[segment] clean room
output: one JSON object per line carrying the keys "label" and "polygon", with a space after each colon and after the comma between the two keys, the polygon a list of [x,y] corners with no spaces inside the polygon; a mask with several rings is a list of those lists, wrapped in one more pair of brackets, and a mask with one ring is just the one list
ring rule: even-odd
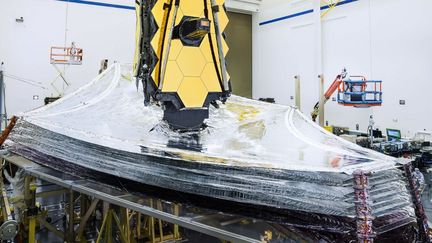
{"label": "clean room", "polygon": [[0,0],[0,156],[2,160],[0,186],[0,241],[16,243],[99,242],[114,243],[171,242],[430,242],[432,238],[432,109],[429,104],[432,72],[432,2],[425,0],[126,0]]}

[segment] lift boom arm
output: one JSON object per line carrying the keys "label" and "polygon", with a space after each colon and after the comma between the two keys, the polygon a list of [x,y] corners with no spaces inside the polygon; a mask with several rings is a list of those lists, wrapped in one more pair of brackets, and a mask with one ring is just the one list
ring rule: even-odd
{"label": "lift boom arm", "polygon": [[337,75],[335,79],[326,92],[325,91],[324,98],[324,103],[322,104],[318,101],[315,105],[313,110],[311,114],[312,118],[313,121],[315,122],[318,115],[321,107],[326,103],[338,88],[343,81],[347,74],[345,69],[344,69],[341,74]]}

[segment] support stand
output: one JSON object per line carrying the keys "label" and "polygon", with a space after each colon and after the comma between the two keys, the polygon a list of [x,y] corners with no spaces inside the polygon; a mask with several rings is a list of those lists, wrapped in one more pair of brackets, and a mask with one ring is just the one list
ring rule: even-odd
{"label": "support stand", "polygon": [[59,97],[63,96],[64,94],[65,88],[64,90],[64,84],[62,89],[56,86],[57,80],[59,80],[60,77],[62,81],[66,86],[70,86],[70,84],[67,80],[65,75],[66,73],[66,67],[63,71],[54,63],[53,62],[53,66],[57,72],[57,75],[54,80],[50,83],[51,85],[54,89]]}
{"label": "support stand", "polygon": [[3,127],[5,127],[7,126],[7,116],[6,112],[5,95],[4,75],[3,68],[4,62],[3,64],[3,61],[0,65],[0,130],[3,131]]}
{"label": "support stand", "polygon": [[324,96],[324,79],[323,75],[319,75],[318,77],[319,81],[319,90],[320,94],[319,105],[320,103],[319,112],[319,125],[322,127],[324,127],[324,116],[325,112],[324,107],[325,100],[326,98]]}
{"label": "support stand", "polygon": [[[67,67],[71,65],[82,65],[83,57],[83,52],[82,48],[77,48],[75,42],[72,42],[70,47],[51,47],[50,56],[50,62],[58,73],[55,79],[51,82],[51,86],[55,89],[59,97],[63,96],[65,91],[64,84],[69,88],[70,84],[67,80],[65,75]],[[61,78],[63,86],[62,90],[56,86],[58,78]],[[64,65],[68,65],[64,67],[63,72],[56,64]]]}
{"label": "support stand", "polygon": [[301,112],[301,86],[300,77],[301,76],[297,75],[293,78],[295,78],[295,105]]}

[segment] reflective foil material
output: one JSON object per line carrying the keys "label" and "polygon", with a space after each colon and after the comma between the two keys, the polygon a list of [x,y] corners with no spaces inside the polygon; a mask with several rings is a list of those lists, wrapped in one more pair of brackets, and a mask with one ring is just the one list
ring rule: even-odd
{"label": "reflective foil material", "polygon": [[156,105],[144,106],[142,92],[137,91],[132,75],[131,65],[121,65],[117,63],[82,88],[54,103],[20,115],[20,118],[5,144],[9,150],[42,164],[56,168],[77,166],[149,185],[208,197],[284,210],[291,210],[356,219],[355,197],[353,186],[353,171],[360,170],[369,175],[369,192],[372,203],[372,214],[375,218],[374,228],[378,234],[415,222],[415,216],[406,179],[399,167],[406,162],[357,146],[326,132],[293,107],[265,103],[234,96],[218,109],[211,107],[210,117],[206,122],[207,128],[200,132],[180,133],[173,131],[162,120],[163,110]]}

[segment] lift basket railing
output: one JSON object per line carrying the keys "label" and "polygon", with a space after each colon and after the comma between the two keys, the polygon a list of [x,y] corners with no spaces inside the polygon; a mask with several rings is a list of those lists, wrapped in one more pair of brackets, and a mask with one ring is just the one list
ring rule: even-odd
{"label": "lift basket railing", "polygon": [[356,77],[361,77],[361,80],[345,80],[339,85],[338,90],[338,98],[337,100],[340,105],[358,107],[363,107],[382,106],[382,81],[378,80],[368,80],[361,76],[351,76],[351,78]]}
{"label": "lift basket railing", "polygon": [[81,65],[83,60],[83,51],[81,48],[77,48],[72,46],[73,47],[51,47],[50,56],[50,63],[53,64],[57,64],[76,65]]}

